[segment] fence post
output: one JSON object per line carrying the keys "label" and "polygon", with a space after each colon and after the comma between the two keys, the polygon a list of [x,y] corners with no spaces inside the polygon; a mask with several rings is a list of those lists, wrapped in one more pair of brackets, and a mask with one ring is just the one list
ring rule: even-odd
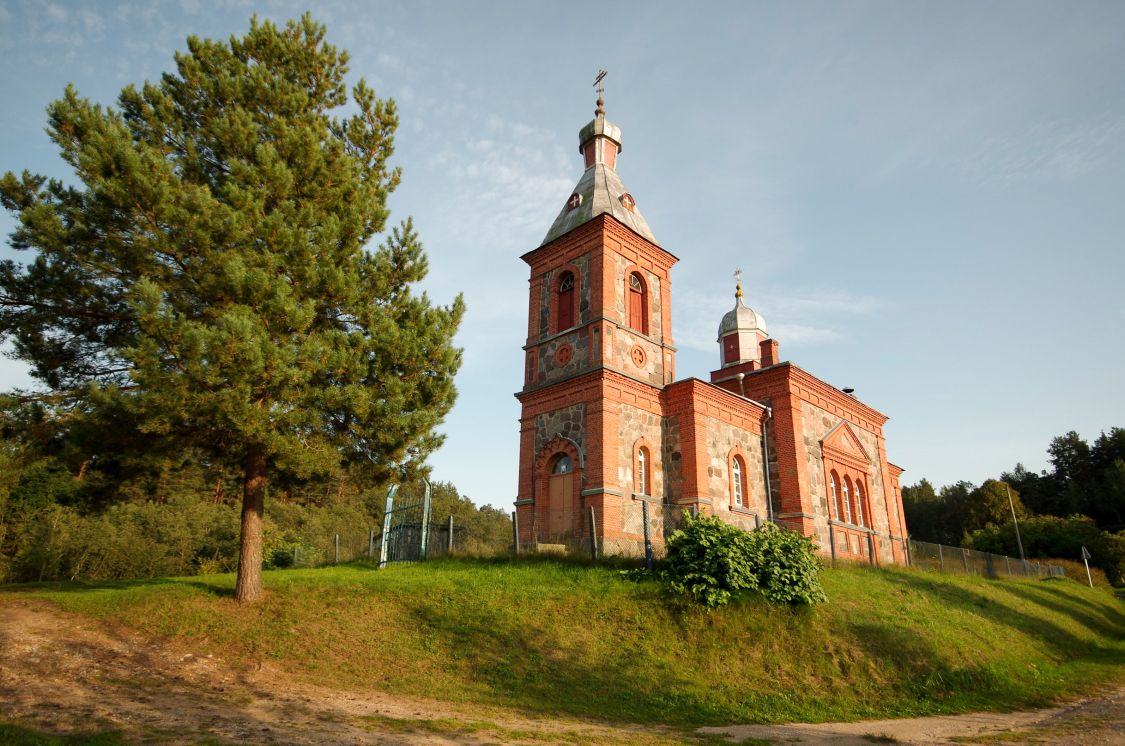
{"label": "fence post", "polygon": [[969,568],[968,553],[968,549],[962,549],[962,557],[963,561],[964,571],[966,575],[970,574]]}
{"label": "fence post", "polygon": [[1010,563],[1010,558],[1005,555],[1004,557],[1006,565],[1006,573],[1010,578],[1012,575]]}
{"label": "fence post", "polygon": [[943,545],[937,544],[938,548],[939,562],[939,567],[940,571],[944,572],[945,568],[944,568]]}
{"label": "fence post", "polygon": [[373,558],[374,546],[374,528],[369,528],[369,542],[368,547],[367,556],[369,560]]}
{"label": "fence post", "polygon": [[420,559],[424,561],[427,557],[428,549],[428,533],[430,517],[431,499],[431,487],[429,481],[423,478],[424,486],[423,515],[422,519],[421,536]]}
{"label": "fence post", "polygon": [[647,573],[652,571],[652,548],[649,521],[649,504],[647,500],[642,500],[643,531],[646,569]]}
{"label": "fence post", "polygon": [[334,564],[338,564],[339,560],[339,535],[337,532],[334,536]]}
{"label": "fence post", "polygon": [[293,553],[293,566],[296,567],[298,563],[298,558],[299,546],[294,546]]}
{"label": "fence post", "polygon": [[513,539],[514,552],[518,555],[520,551],[520,543],[518,517],[518,511],[512,511],[512,517]]}
{"label": "fence post", "polygon": [[448,538],[447,553],[452,555],[453,547],[454,519],[452,513],[448,520]]}
{"label": "fence post", "polygon": [[588,508],[589,522],[589,526],[591,541],[591,556],[593,560],[597,560],[598,556],[596,521],[594,508],[591,504]]}
{"label": "fence post", "polygon": [[830,523],[828,529],[831,562],[834,567],[836,563],[837,557],[835,534],[834,529]]}
{"label": "fence post", "polygon": [[875,550],[874,537],[872,533],[868,533],[867,538],[869,558],[869,563],[872,567],[877,565],[875,554]]}
{"label": "fence post", "polygon": [[393,511],[393,500],[398,488],[398,484],[394,484],[389,488],[386,500],[384,519],[380,550],[380,558],[379,567],[382,568],[386,566],[388,559],[388,543]]}

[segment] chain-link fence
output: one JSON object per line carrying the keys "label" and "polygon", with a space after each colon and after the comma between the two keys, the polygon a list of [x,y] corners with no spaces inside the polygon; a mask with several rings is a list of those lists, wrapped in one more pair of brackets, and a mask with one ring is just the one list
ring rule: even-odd
{"label": "chain-link fence", "polygon": [[1029,577],[1033,578],[1066,577],[1063,567],[968,549],[912,540],[908,541],[909,561],[911,566],[951,573],[972,574],[995,578],[1000,577]]}

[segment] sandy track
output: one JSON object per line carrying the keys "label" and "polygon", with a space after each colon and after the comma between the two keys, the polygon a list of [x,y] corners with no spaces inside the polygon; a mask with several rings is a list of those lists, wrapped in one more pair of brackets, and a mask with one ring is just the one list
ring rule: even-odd
{"label": "sandy track", "polygon": [[[0,717],[55,733],[120,731],[129,742],[194,743],[204,739],[247,744],[268,743],[305,744],[587,743],[658,744],[692,740],[692,735],[666,728],[636,725],[613,726],[577,720],[531,717],[498,708],[483,709],[375,692],[340,691],[296,682],[267,665],[248,672],[208,656],[198,656],[182,643],[147,638],[126,628],[64,613],[47,604],[0,601]],[[699,729],[700,739],[759,739],[777,743],[832,744],[871,744],[874,736],[889,736],[902,743],[932,744],[981,739],[994,744],[1003,733],[1017,743],[1125,744],[1125,689],[1062,707],[1010,714],[984,714],[838,724],[721,727]]]}
{"label": "sandy track", "polygon": [[595,743],[670,742],[676,735],[664,729],[617,728],[578,721],[527,718],[509,711],[452,706],[446,703],[375,692],[345,692],[294,682],[268,665],[252,671],[238,670],[217,659],[197,655],[180,643],[149,639],[130,630],[63,613],[45,604],[0,602],[0,717],[59,734],[119,730],[129,742],[193,743],[206,739],[254,744],[507,743],[557,741]]}

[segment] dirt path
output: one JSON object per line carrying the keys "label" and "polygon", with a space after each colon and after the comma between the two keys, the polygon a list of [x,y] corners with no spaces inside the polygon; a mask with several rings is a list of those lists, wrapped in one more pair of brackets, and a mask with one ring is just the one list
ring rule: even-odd
{"label": "dirt path", "polygon": [[967,743],[1054,744],[1072,746],[1092,746],[1096,744],[1125,745],[1125,689],[1120,689],[1058,707],[1010,713],[979,713],[909,719],[816,724],[759,725],[701,728],[699,732],[725,737],[732,743],[754,740],[776,743],[799,743],[805,746],[869,746],[874,743],[934,744]]}
{"label": "dirt path", "polygon": [[218,659],[196,655],[182,643],[149,639],[122,627],[104,624],[61,612],[48,605],[9,601],[0,605],[0,719],[55,733],[119,731],[128,742],[195,743],[205,739],[237,743],[338,744],[463,744],[492,743],[662,744],[689,741],[744,741],[816,744],[870,744],[883,735],[902,743],[945,743],[981,740],[998,743],[997,734],[1009,733],[1012,741],[1069,744],[1125,744],[1125,690],[1055,709],[1013,714],[985,714],[865,723],[704,728],[692,734],[663,727],[632,725],[614,726],[555,717],[533,718],[507,709],[469,707],[376,692],[345,692],[294,682],[267,665],[253,671],[239,670]]}
{"label": "dirt path", "polygon": [[0,603],[0,719],[59,734],[119,731],[128,742],[195,743],[205,739],[243,743],[325,744],[576,743],[663,744],[683,741],[677,731],[629,726],[617,727],[555,718],[536,719],[499,709],[475,708],[376,692],[345,692],[294,682],[268,666],[243,672],[209,656],[198,656],[180,643],[148,639],[130,630],[63,613],[46,604]]}

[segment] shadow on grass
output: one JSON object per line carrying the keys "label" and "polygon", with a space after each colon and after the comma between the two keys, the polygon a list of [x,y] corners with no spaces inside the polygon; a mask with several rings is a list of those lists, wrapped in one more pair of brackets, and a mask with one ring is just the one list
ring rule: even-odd
{"label": "shadow on grass", "polygon": [[1084,626],[1102,636],[1115,640],[1125,639],[1125,616],[1111,608],[1099,606],[1059,588],[1042,585],[1017,584],[1013,583],[1003,586],[1004,591],[1062,615],[1071,617]]}
{"label": "shadow on grass", "polygon": [[[963,608],[999,624],[1011,627],[1041,642],[1068,658],[1075,658],[1087,655],[1102,647],[1093,642],[1082,640],[1069,631],[1044,618],[1020,611],[989,596],[971,591],[959,585],[939,581],[918,573],[901,573],[887,570],[885,576],[889,583],[905,586],[913,590],[921,590],[956,607]],[[1003,591],[1018,584],[1001,581],[993,581],[1002,584],[997,587]],[[1035,598],[1026,599],[1046,610],[1047,606]]]}
{"label": "shadow on grass", "polygon": [[[664,661],[655,661],[643,645],[632,644],[627,638],[607,656],[598,655],[580,640],[562,640],[548,624],[538,624],[536,619],[521,619],[505,612],[479,607],[470,609],[433,604],[421,606],[412,612],[424,634],[437,636],[456,664],[470,667],[473,680],[485,687],[495,702],[542,712],[575,715],[629,722],[659,722],[685,725],[728,722],[739,715],[709,695],[709,689]],[[570,620],[571,624],[583,625],[583,619]]]}
{"label": "shadow on grass", "polygon": [[211,595],[222,597],[233,597],[233,585],[229,587],[224,583],[209,582],[195,577],[172,578],[122,579],[98,581],[50,581],[14,584],[0,586],[0,594],[16,594],[34,592],[43,592],[77,594],[114,590],[126,590],[170,586],[184,586],[196,588],[204,591]]}
{"label": "shadow on grass", "polygon": [[917,714],[927,714],[938,709],[1000,709],[1020,707],[1028,704],[1026,696],[1012,690],[1009,683],[993,671],[981,666],[959,666],[935,646],[923,641],[913,630],[876,622],[857,622],[848,625],[852,644],[866,653],[870,659],[881,662],[894,687],[906,695],[904,699],[918,702]]}

